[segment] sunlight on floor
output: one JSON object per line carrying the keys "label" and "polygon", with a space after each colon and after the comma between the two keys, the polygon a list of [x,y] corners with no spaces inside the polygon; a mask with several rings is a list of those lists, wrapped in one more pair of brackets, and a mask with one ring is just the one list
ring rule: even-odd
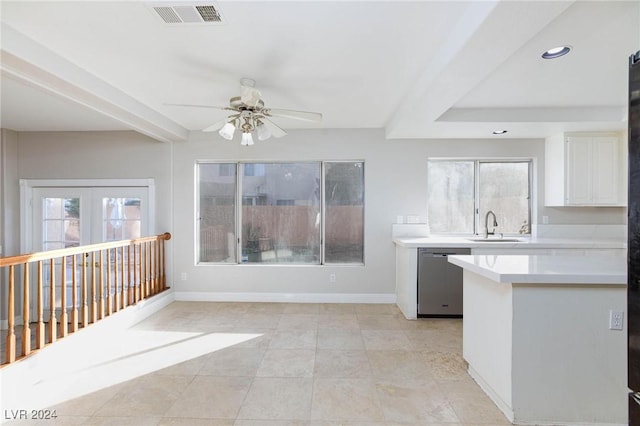
{"label": "sunlight on floor", "polygon": [[118,345],[96,339],[89,342],[85,339],[77,348],[76,355],[69,355],[71,347],[61,351],[55,351],[54,358],[50,358],[49,365],[56,367],[48,369],[42,368],[37,381],[25,380],[11,384],[10,389],[4,388],[2,398],[4,407],[50,407],[65,401],[80,397],[177,364],[259,337],[262,334],[234,333],[199,333],[135,330],[127,330],[118,341]]}

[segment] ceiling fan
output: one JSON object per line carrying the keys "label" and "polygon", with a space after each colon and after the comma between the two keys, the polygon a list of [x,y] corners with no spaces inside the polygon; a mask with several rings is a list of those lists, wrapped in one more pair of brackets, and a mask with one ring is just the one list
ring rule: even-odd
{"label": "ceiling fan", "polygon": [[280,117],[317,122],[322,121],[322,113],[282,109],[266,108],[260,92],[255,87],[255,80],[243,77],[240,81],[240,96],[230,97],[229,106],[221,106],[190,104],[165,104],[172,106],[206,108],[233,111],[228,117],[203,129],[202,132],[212,132],[218,130],[220,135],[227,140],[232,140],[235,130],[239,128],[242,132],[241,145],[254,145],[252,134],[255,131],[259,140],[265,140],[272,136],[278,138],[286,135],[286,132],[272,121],[271,117]]}

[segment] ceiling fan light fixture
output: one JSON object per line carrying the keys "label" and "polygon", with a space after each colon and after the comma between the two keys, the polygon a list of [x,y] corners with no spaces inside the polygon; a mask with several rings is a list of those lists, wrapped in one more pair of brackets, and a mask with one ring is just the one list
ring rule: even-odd
{"label": "ceiling fan light fixture", "polygon": [[259,120],[256,129],[257,135],[259,140],[261,141],[269,139],[272,135],[268,128],[260,121]]}
{"label": "ceiling fan light fixture", "polygon": [[219,135],[225,139],[230,140],[232,140],[234,133],[236,128],[232,122],[227,122],[219,132]]}
{"label": "ceiling fan light fixture", "polygon": [[254,144],[254,142],[252,136],[250,132],[243,132],[241,141],[241,145],[246,146],[250,146]]}
{"label": "ceiling fan light fixture", "polygon": [[285,136],[286,132],[270,119],[274,117],[281,117],[314,122],[322,122],[322,113],[282,109],[266,108],[260,92],[255,87],[255,79],[241,78],[241,95],[229,98],[229,106],[222,106],[195,104],[167,104],[165,105],[215,109],[233,112],[225,120],[221,120],[203,129],[203,133],[217,131],[222,138],[232,141],[236,128],[242,132],[241,145],[249,146],[254,144],[253,134],[255,130],[255,136],[261,141],[272,137],[279,138]]}

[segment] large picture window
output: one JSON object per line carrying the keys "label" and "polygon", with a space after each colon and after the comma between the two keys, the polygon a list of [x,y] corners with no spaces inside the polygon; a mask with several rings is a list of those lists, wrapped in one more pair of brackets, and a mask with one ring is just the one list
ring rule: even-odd
{"label": "large picture window", "polygon": [[495,232],[506,234],[530,234],[531,204],[530,200],[531,182],[531,160],[512,161],[494,160],[445,160],[435,159],[428,162],[428,221],[432,233],[469,234],[483,234],[485,226],[485,217],[488,211],[496,213],[498,225]]}
{"label": "large picture window", "polygon": [[335,263],[364,263],[364,163],[360,161],[341,162],[203,163],[197,164],[198,214],[198,263],[314,264]]}

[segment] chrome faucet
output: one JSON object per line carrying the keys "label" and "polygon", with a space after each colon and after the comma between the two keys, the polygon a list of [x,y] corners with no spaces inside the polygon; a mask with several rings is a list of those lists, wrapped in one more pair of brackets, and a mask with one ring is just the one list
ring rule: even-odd
{"label": "chrome faucet", "polygon": [[[491,210],[490,210],[486,213],[485,217],[485,221],[484,238],[486,239],[490,235],[495,235],[495,229],[498,225],[495,213]],[[493,225],[492,223],[493,228],[491,232],[489,232],[489,215],[493,215]]]}

